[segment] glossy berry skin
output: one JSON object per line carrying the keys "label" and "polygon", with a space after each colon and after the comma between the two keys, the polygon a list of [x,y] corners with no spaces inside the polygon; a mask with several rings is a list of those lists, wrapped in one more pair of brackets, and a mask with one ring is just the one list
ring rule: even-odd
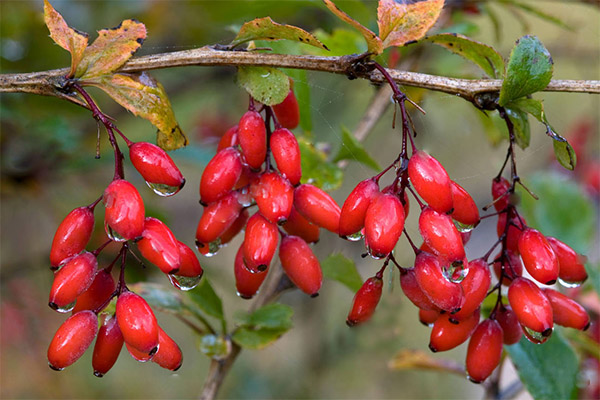
{"label": "glossy berry skin", "polygon": [[300,119],[298,103],[292,88],[291,88],[283,102],[273,106],[272,107],[278,122],[285,128],[289,129],[293,129],[297,127]]}
{"label": "glossy berry skin", "polygon": [[253,110],[249,110],[241,118],[238,125],[238,137],[243,154],[248,165],[255,170],[258,170],[265,160],[267,148],[266,128],[263,120],[260,114]]}
{"label": "glossy berry skin", "polygon": [[513,312],[511,307],[507,305],[502,305],[497,309],[495,317],[497,321],[502,328],[503,332],[503,343],[509,345],[519,342],[523,334],[521,326],[515,313]]}
{"label": "glossy berry skin", "polygon": [[155,355],[155,354],[150,355],[145,353],[138,350],[134,347],[126,342],[125,341],[125,346],[127,350],[132,357],[134,359],[139,362],[147,362],[151,360]]}
{"label": "glossy berry skin", "polygon": [[203,270],[195,254],[191,248],[185,244],[179,241],[177,241],[180,257],[181,262],[179,270],[177,273],[178,276],[189,277],[197,277],[203,275]]}
{"label": "glossy berry skin", "polygon": [[282,238],[279,254],[283,269],[292,282],[301,290],[312,297],[317,296],[322,284],[322,271],[318,260],[307,243],[302,238],[295,236],[289,235]]}
{"label": "glossy berry skin", "polygon": [[259,179],[251,185],[250,190],[252,196],[255,200],[261,214],[272,223],[279,224],[283,224],[288,218],[292,208],[294,199],[294,189],[288,180],[284,178],[276,172],[268,172],[261,175]]}
{"label": "glossy berry skin", "polygon": [[431,330],[429,347],[432,352],[445,351],[452,349],[463,343],[469,338],[479,322],[480,314],[479,309],[467,318],[458,322],[451,319],[451,315],[447,313],[441,315],[435,322]]}
{"label": "glossy berry skin", "polygon": [[[506,248],[511,251],[517,254],[519,253],[518,242],[523,230],[526,226],[522,225],[527,223],[523,217],[511,216],[509,225],[507,230],[506,243]],[[497,231],[498,237],[500,237],[504,234],[506,227],[507,213],[503,213],[498,216]]]}
{"label": "glossy berry skin", "polygon": [[298,142],[294,134],[286,128],[281,128],[276,130],[271,134],[270,141],[270,147],[278,169],[282,175],[284,177],[289,180],[291,184],[295,186],[299,184],[302,175],[301,162],[301,155]]}
{"label": "glossy berry skin", "polygon": [[346,324],[351,327],[368,321],[372,316],[381,297],[382,293],[383,283],[382,279],[375,276],[366,280],[354,296],[352,307],[347,317]]}
{"label": "glossy berry skin", "polygon": [[518,246],[524,266],[531,276],[539,282],[548,285],[554,284],[558,278],[559,272],[559,265],[558,260],[550,244],[540,232],[531,228],[526,228],[520,236]]}
{"label": "glossy berry skin", "polygon": [[374,179],[366,179],[358,184],[349,195],[343,204],[340,216],[339,231],[340,237],[344,238],[360,231],[364,226],[365,217],[368,209],[372,201],[379,193],[379,187]]}
{"label": "glossy berry skin", "polygon": [[331,196],[319,188],[310,184],[303,184],[295,188],[294,195],[294,206],[298,212],[310,222],[318,226],[326,229],[334,233],[338,232],[341,209]]}
{"label": "glossy berry skin", "polygon": [[261,272],[252,272],[244,265],[243,254],[243,242],[237,252],[234,263],[234,275],[236,284],[237,294],[244,299],[250,299],[256,294],[266,277],[269,269]]}
{"label": "glossy berry skin", "polygon": [[486,319],[478,325],[473,333],[469,342],[466,358],[466,368],[469,379],[476,383],[480,383],[489,377],[500,362],[503,344],[503,331],[500,325],[497,321],[490,319]]}
{"label": "glossy berry skin", "polygon": [[241,204],[238,201],[238,192],[230,192],[220,200],[205,207],[197,228],[196,235],[197,242],[208,244],[219,238],[234,222],[238,217],[242,208]]}
{"label": "glossy berry skin", "polygon": [[435,322],[439,317],[440,315],[439,311],[419,309],[419,321],[424,325],[430,327],[432,327]]}
{"label": "glossy berry skin", "polygon": [[93,211],[88,207],[80,207],[73,210],[66,216],[57,229],[52,244],[50,254],[50,259],[51,267],[56,268],[66,259],[83,251],[89,241],[93,231],[94,223],[94,218]]}
{"label": "glossy berry skin", "polygon": [[403,230],[405,217],[403,205],[396,196],[391,194],[383,194],[374,199],[368,208],[365,217],[365,236],[369,246],[370,254],[376,257],[383,257],[389,254],[394,248]]}
{"label": "glossy berry skin", "polygon": [[137,242],[138,249],[144,258],[160,268],[163,273],[168,274],[173,274],[179,271],[181,264],[180,248],[177,240],[169,228],[161,221],[152,217],[147,217],[144,230],[142,234],[142,238]]}
{"label": "glossy berry skin", "polygon": [[71,365],[81,357],[90,345],[96,335],[98,325],[97,316],[92,311],[86,310],[75,314],[70,317],[59,327],[50,344],[47,353],[48,360],[50,368],[57,370],[61,370]]}
{"label": "glossy berry skin", "polygon": [[217,153],[224,149],[228,147],[234,147],[239,144],[238,129],[238,125],[236,124],[230,128],[225,132],[221,138],[217,147]]}
{"label": "glossy berry skin", "polygon": [[115,315],[105,314],[102,319],[102,325],[100,326],[94,348],[92,359],[92,366],[94,370],[94,376],[101,377],[110,370],[117,360],[124,343],[123,335],[120,330]]}
{"label": "glossy berry skin", "polygon": [[531,280],[521,277],[513,280],[508,290],[508,298],[510,306],[516,315],[521,325],[535,332],[541,333],[544,337],[551,335],[553,324],[553,313],[551,304],[540,288],[535,285]]}
{"label": "glossy berry skin", "polygon": [[514,278],[522,276],[523,270],[523,265],[519,255],[507,249],[507,255],[504,261],[500,262],[498,259],[499,255],[496,256],[496,260],[493,265],[494,271],[497,278],[500,279],[502,272],[502,266],[504,266],[504,277],[502,281],[502,285],[508,286]]}
{"label": "glossy berry skin", "polygon": [[451,262],[465,259],[465,252],[461,237],[450,216],[440,213],[429,207],[425,207],[422,211],[419,220],[419,230],[426,244],[438,255],[443,257]]}
{"label": "glossy berry skin", "polygon": [[570,247],[554,237],[546,237],[558,259],[559,267],[559,278],[563,281],[569,283],[581,283],[585,281],[588,276],[584,266],[585,262],[585,257],[578,254]]}
{"label": "glossy berry skin", "polygon": [[401,287],[404,293],[411,302],[420,309],[428,311],[434,311],[439,312],[439,307],[435,305],[420,287],[417,281],[415,268],[410,269],[400,269],[400,281]]}
{"label": "glossy berry skin", "polygon": [[480,220],[479,211],[476,204],[473,199],[467,191],[455,182],[451,180],[451,185],[453,200],[453,211],[451,214],[451,218],[466,226],[474,226],[478,224]]}
{"label": "glossy berry skin", "polygon": [[546,288],[542,290],[552,305],[554,323],[563,326],[581,330],[586,330],[590,324],[590,317],[581,305],[558,291]]}
{"label": "glossy berry skin", "polygon": [[240,153],[235,147],[227,147],[216,154],[209,162],[203,171],[200,183],[200,196],[202,204],[210,204],[220,199],[232,190],[242,174],[242,162]]}
{"label": "glossy berry skin", "polygon": [[492,182],[491,192],[494,202],[494,206],[497,211],[501,211],[505,209],[509,205],[510,195],[509,191],[511,187],[511,185],[509,181],[502,177],[498,180],[494,179]]}
{"label": "glossy berry skin", "polygon": [[278,245],[279,233],[276,225],[270,222],[259,213],[257,213],[250,217],[247,223],[243,248],[243,254],[246,267],[253,271],[263,271],[267,269],[274,255]]}
{"label": "glossy berry skin", "polygon": [[184,177],[169,155],[160,147],[151,143],[145,142],[139,142],[132,144],[129,148],[130,161],[146,182],[164,185],[181,189],[185,183]]}
{"label": "glossy berry skin", "polygon": [[85,252],[81,254],[71,258],[66,262],[62,268],[55,273],[53,282],[49,298],[49,306],[56,310],[64,308],[75,301],[79,295],[86,291],[91,285],[94,280],[97,269],[97,259],[91,252]]}
{"label": "glossy berry skin", "polygon": [[415,264],[415,274],[418,285],[432,302],[441,309],[452,313],[460,310],[464,304],[465,298],[463,292],[463,288],[457,283],[452,283],[445,278],[442,273],[442,268],[439,259],[435,256],[428,253],[422,252],[416,257]]}
{"label": "glossy berry skin", "polygon": [[154,356],[151,361],[166,369],[173,371],[177,371],[182,365],[183,358],[181,350],[175,341],[166,334],[163,329],[159,327],[159,350]]}
{"label": "glossy berry skin", "polygon": [[413,186],[417,192],[430,207],[440,213],[446,213],[452,209],[453,203],[451,181],[444,167],[433,157],[423,151],[417,151],[411,157],[408,164],[408,175]]}
{"label": "glossy berry skin", "polygon": [[159,335],[158,324],[155,316],[147,302],[140,296],[132,292],[127,291],[120,294],[117,300],[116,307],[116,315],[118,324],[126,343],[143,353],[149,355],[156,353],[159,342]]}
{"label": "glossy berry skin", "polygon": [[288,234],[301,237],[303,239],[308,243],[314,243],[318,242],[320,235],[320,231],[318,226],[310,222],[299,213],[296,210],[293,206],[290,214],[286,222],[283,226],[283,228]]}
{"label": "glossy berry skin", "polygon": [[491,274],[486,261],[482,259],[478,259],[468,263],[469,270],[467,275],[460,283],[464,291],[465,301],[460,311],[459,311],[451,316],[455,319],[459,320],[467,317],[473,313],[481,304],[485,298],[491,283]]}
{"label": "glossy berry skin", "polygon": [[74,313],[85,310],[95,310],[106,302],[115,290],[116,286],[114,279],[111,274],[105,268],[97,272],[92,283],[87,290],[82,293],[77,297],[77,301],[72,311]]}
{"label": "glossy berry skin", "polygon": [[112,231],[125,240],[135,239],[141,235],[144,229],[145,210],[142,198],[137,190],[132,184],[125,180],[120,179],[112,181],[104,192],[102,200],[105,206],[105,222]]}

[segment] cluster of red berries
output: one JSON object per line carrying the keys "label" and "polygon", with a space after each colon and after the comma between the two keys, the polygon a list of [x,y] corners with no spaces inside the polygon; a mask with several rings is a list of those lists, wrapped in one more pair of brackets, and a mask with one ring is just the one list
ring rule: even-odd
{"label": "cluster of red berries", "polygon": [[[322,273],[318,259],[314,255],[309,245],[318,241],[320,227],[336,232],[340,209],[333,199],[321,189],[309,184],[299,184],[302,174],[300,149],[296,138],[290,130],[299,124],[299,107],[292,89],[279,105],[261,107],[265,117],[257,110],[252,99],[248,110],[241,118],[238,124],[228,130],[219,143],[216,155],[210,161],[203,172],[200,184],[200,201],[204,208],[196,233],[196,244],[200,253],[210,257],[244,229],[244,240],[237,252],[234,264],[234,273],[238,295],[246,299],[253,297],[258,291],[266,276],[272,260],[279,244],[279,257],[285,272],[293,283],[304,292],[312,296],[317,295],[322,283]],[[255,205],[259,209],[250,217],[248,209]],[[271,164],[271,154],[275,162],[276,168]]]}
{"label": "cluster of red berries", "polygon": [[[95,376],[101,377],[113,366],[124,343],[132,357],[139,361],[152,361],[167,369],[176,370],[182,365],[182,354],[178,346],[159,326],[152,310],[144,299],[127,289],[124,279],[124,269],[130,241],[134,242],[144,258],[161,269],[169,278],[173,285],[181,289],[190,289],[198,283],[203,272],[197,257],[188,246],[177,240],[169,228],[159,220],[145,215],[144,203],[136,188],[123,178],[120,152],[116,146],[115,177],[98,200],[88,206],[76,208],[67,215],[56,231],[50,253],[51,269],[55,270],[48,306],[59,312],[72,314],[58,329],[48,349],[49,366],[56,370],[62,370],[80,358],[96,336],[92,362]],[[123,136],[127,143],[132,164],[156,193],[163,196],[174,195],[184,186],[185,179],[168,154],[157,146],[146,142],[132,143]],[[95,207],[101,200],[105,207],[104,226],[109,240],[93,252],[85,251],[93,232]],[[116,259],[107,267],[98,270],[97,256],[104,247],[113,242],[122,242],[122,247]],[[112,266],[121,259],[121,274],[117,283],[112,276]],[[116,298],[116,312],[99,314]]]}

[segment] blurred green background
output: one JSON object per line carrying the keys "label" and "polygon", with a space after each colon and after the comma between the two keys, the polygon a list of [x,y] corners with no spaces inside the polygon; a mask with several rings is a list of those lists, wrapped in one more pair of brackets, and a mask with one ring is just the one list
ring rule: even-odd
{"label": "blurred green background", "polygon": [[[2,94],[0,98],[1,216],[0,398],[195,398],[200,393],[210,360],[197,350],[198,338],[182,323],[169,315],[157,314],[160,323],[184,350],[184,366],[174,374],[153,364],[138,364],[124,350],[115,367],[101,380],[92,376],[91,350],[73,366],[58,374],[47,367],[46,353],[48,343],[64,318],[46,307],[52,275],[48,268],[48,254],[55,228],[71,209],[95,201],[112,178],[112,154],[102,131],[102,159],[94,160],[97,128],[88,111],[55,99],[21,94]],[[294,329],[263,351],[243,351],[220,392],[222,398],[480,398],[484,390],[461,377],[435,372],[390,370],[387,364],[395,353],[406,348],[427,349],[429,330],[418,322],[416,309],[402,294],[395,275],[389,280],[378,310],[370,324],[351,330],[344,323],[354,293],[336,282],[326,281],[319,297],[313,300],[298,292],[285,293],[281,301],[294,307]],[[300,26],[307,30],[346,28],[317,1],[56,1],[51,2],[72,27],[89,32],[116,25],[125,18],[135,18],[146,24],[149,35],[138,55],[189,49],[215,43],[227,44],[235,35],[234,28],[255,17],[270,16],[276,21]],[[138,187],[146,204],[148,214],[165,220],[179,239],[192,246],[201,208],[198,202],[198,186],[203,167],[214,153],[219,136],[239,119],[247,107],[247,95],[234,82],[235,68],[184,67],[152,72],[167,89],[180,125],[190,138],[190,145],[171,154],[187,179],[187,186],[176,196],[164,199],[154,195],[127,162],[126,176]],[[492,1],[486,3],[499,18],[499,39],[487,14],[445,13],[440,28],[463,33],[496,47],[506,58],[516,39],[526,33],[537,34],[554,58],[556,79],[600,79],[600,9],[574,1],[534,1],[536,6],[568,23],[570,30],[528,14],[515,15],[511,10]],[[482,124],[480,113],[458,97],[426,92],[421,103],[428,115],[411,112],[419,134],[417,143],[443,162],[453,179],[470,191],[480,207],[490,202],[489,185],[505,157],[505,146],[494,147],[488,138],[495,130]],[[1,73],[37,71],[68,66],[70,54],[53,44],[43,23],[43,1],[0,1]],[[311,92],[310,107],[315,141],[330,143],[334,153],[340,143],[341,125],[354,129],[376,90],[367,82],[313,71],[305,78]],[[588,158],[598,157],[598,95],[545,93],[534,97],[543,100],[548,118],[559,133],[568,135],[580,121],[588,121],[593,127],[583,150]],[[222,297],[228,318],[249,304],[235,295],[232,264],[239,237],[212,259],[201,259],[206,274]],[[531,119],[532,145],[525,151],[518,151],[519,171],[525,182],[537,171],[561,170],[553,160],[552,145],[541,125]],[[423,45],[416,71],[460,77],[484,77],[477,68],[440,48]],[[386,111],[364,145],[381,165],[387,165],[399,152],[400,132],[391,128],[392,110]],[[116,118],[120,129],[132,140],[154,141],[155,129],[146,121],[133,117],[99,91],[90,90],[106,113]],[[360,258],[361,244],[344,242],[325,232],[314,250],[321,259],[338,250],[356,261],[363,279],[374,274],[381,267],[378,261]],[[495,221],[486,221],[478,228],[466,249],[471,258],[482,255],[494,241]],[[375,31],[375,1],[338,1],[341,8]],[[365,166],[352,162],[346,171],[344,185],[332,194],[340,204],[358,181],[375,174]],[[130,267],[128,281],[145,280],[169,284],[157,270]],[[411,264],[413,257],[406,241],[401,240],[396,253],[400,264]],[[464,360],[465,345],[434,357]],[[591,242],[575,244],[597,261],[598,247]],[[117,250],[110,248],[100,256],[100,266],[108,264]],[[407,230],[414,236],[418,236],[414,211],[408,219]],[[343,41],[344,48],[365,50],[361,40]],[[93,248],[103,241],[101,224],[97,222]],[[461,2],[447,0],[447,11]],[[596,233],[598,225],[595,215],[590,222]],[[96,210],[97,221],[102,220],[102,207]],[[578,181],[578,172],[565,178]]]}

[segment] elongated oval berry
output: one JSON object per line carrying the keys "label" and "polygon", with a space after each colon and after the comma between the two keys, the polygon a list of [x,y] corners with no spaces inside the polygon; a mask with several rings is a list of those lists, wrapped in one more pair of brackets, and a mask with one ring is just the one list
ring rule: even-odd
{"label": "elongated oval berry", "polygon": [[270,147],[278,169],[285,178],[289,180],[292,185],[296,185],[299,184],[302,174],[301,163],[301,156],[298,142],[294,134],[286,128],[281,128],[276,130],[271,134],[270,141]]}
{"label": "elongated oval berry", "polygon": [[420,309],[439,312],[439,307],[434,304],[421,288],[418,283],[416,277],[415,268],[410,269],[400,269],[400,281],[401,287],[404,293],[411,302]]}
{"label": "elongated oval berry", "polygon": [[150,355],[145,353],[138,350],[134,347],[126,342],[125,341],[125,346],[128,352],[132,357],[134,359],[139,362],[143,362],[142,363],[150,361],[155,355],[155,354]]}
{"label": "elongated oval berry", "polygon": [[102,200],[105,206],[105,222],[107,234],[112,240],[123,241],[138,238],[142,233],[144,228],[145,210],[142,198],[136,188],[126,180],[120,179],[111,182],[104,192]]}
{"label": "elongated oval berry", "polygon": [[242,165],[241,156],[238,150],[232,147],[227,147],[217,153],[209,162],[203,171],[200,183],[200,196],[202,204],[210,204],[220,199],[233,189],[242,174]]}
{"label": "elongated oval berry", "polygon": [[425,207],[422,211],[419,220],[419,230],[426,244],[438,255],[445,258],[451,262],[463,260],[465,256],[464,246],[460,234],[452,221],[451,217],[445,214],[440,213],[429,207]]}
{"label": "elongated oval berry", "polygon": [[182,365],[183,358],[181,350],[175,341],[165,333],[163,329],[159,327],[159,350],[154,356],[151,361],[166,369],[173,371],[177,371]]}
{"label": "elongated oval berry", "polygon": [[382,294],[383,282],[381,278],[375,276],[366,280],[354,296],[352,307],[347,317],[346,324],[351,327],[366,322],[371,318],[380,299]]}
{"label": "elongated oval berry", "polygon": [[320,235],[320,231],[317,225],[313,224],[296,211],[295,207],[292,207],[290,214],[287,221],[283,226],[283,228],[288,234],[301,237],[303,239],[308,243],[314,243],[318,242]]}
{"label": "elongated oval berry", "polygon": [[511,214],[511,218],[509,220],[508,226],[506,225],[507,217],[507,213],[501,213],[498,218],[497,228],[497,232],[499,239],[506,231],[506,248],[511,251],[517,254],[519,253],[518,245],[519,239],[523,231],[526,227],[526,222],[524,218]]}
{"label": "elongated oval berry", "polygon": [[294,199],[294,189],[288,180],[284,178],[276,172],[266,172],[260,176],[257,182],[251,184],[251,195],[255,200],[261,214],[272,223],[281,224],[285,222],[290,214]]}
{"label": "elongated oval berry", "polygon": [[266,157],[267,146],[266,129],[265,124],[260,114],[253,110],[249,110],[241,118],[238,125],[238,136],[241,147],[247,163],[255,170],[259,169]]}
{"label": "elongated oval berry", "polygon": [[83,251],[88,243],[92,234],[94,225],[94,217],[92,209],[88,207],[80,207],[71,211],[63,220],[57,229],[53,239],[50,254],[50,259],[51,267],[56,268],[66,259]]}
{"label": "elongated oval berry", "polygon": [[451,218],[466,226],[472,227],[478,224],[480,220],[479,211],[476,204],[473,199],[467,191],[455,182],[451,180],[451,185],[453,200],[453,211],[451,214]]}
{"label": "elongated oval berry", "polygon": [[464,291],[465,301],[460,311],[454,314],[452,318],[459,320],[468,316],[474,312],[481,304],[485,298],[491,283],[491,275],[486,261],[482,259],[477,259],[468,263],[468,273],[466,276],[460,283]]}
{"label": "elongated oval berry", "polygon": [[520,324],[534,332],[540,333],[543,337],[551,335],[553,324],[553,313],[551,303],[539,287],[534,284],[531,280],[520,277],[514,280],[509,287],[508,292],[508,298],[510,306],[517,316]]}
{"label": "elongated oval berry", "polygon": [[250,217],[247,223],[243,247],[243,252],[245,265],[252,271],[263,271],[268,268],[277,248],[279,236],[277,226],[270,222],[259,213],[257,213]]}
{"label": "elongated oval berry", "polygon": [[551,303],[553,314],[553,319],[554,323],[563,326],[581,330],[586,330],[590,324],[590,317],[583,307],[578,303],[558,291],[546,288],[542,290]]}
{"label": "elongated oval berry", "polygon": [[223,245],[228,243],[239,234],[246,225],[249,218],[249,214],[247,209],[243,209],[235,220],[230,226],[220,237],[220,244]]}
{"label": "elongated oval berry", "polygon": [[178,276],[189,277],[198,277],[203,275],[203,270],[198,259],[191,248],[185,244],[177,240],[179,251],[181,261],[179,270],[177,273]]}
{"label": "elongated oval berry", "polygon": [[289,129],[293,129],[297,127],[300,119],[298,103],[294,93],[293,88],[291,88],[283,102],[272,106],[274,112],[278,122],[285,128]]}
{"label": "elongated oval berry", "polygon": [[236,284],[237,294],[244,299],[250,299],[256,294],[266,277],[269,269],[261,272],[252,272],[244,265],[243,254],[243,242],[236,254],[234,265],[234,275]]}
{"label": "elongated oval berry", "polygon": [[236,124],[227,130],[223,135],[220,140],[217,148],[217,152],[218,152],[228,147],[234,147],[239,144],[238,129],[238,125]]}
{"label": "elongated oval berry", "polygon": [[432,302],[441,309],[450,312],[458,312],[463,305],[465,300],[463,289],[460,284],[451,282],[444,277],[439,259],[435,256],[428,253],[422,252],[416,257],[415,264],[415,274],[418,285]]}
{"label": "elongated oval berry", "polygon": [[430,207],[440,213],[446,213],[452,209],[453,203],[451,181],[444,167],[440,164],[438,160],[423,151],[417,151],[411,157],[408,164],[408,175],[413,186],[417,192]]}
{"label": "elongated oval berry", "polygon": [[92,366],[94,370],[94,376],[101,377],[110,370],[117,360],[124,343],[123,335],[120,330],[115,315],[105,314],[102,317],[102,323],[98,333],[93,352],[92,361]]}
{"label": "elongated oval berry", "polygon": [[322,271],[318,260],[307,243],[302,238],[295,236],[289,235],[282,238],[279,254],[283,269],[292,282],[301,290],[305,293],[313,297],[317,296],[322,284]]}
{"label": "elongated oval berry", "polygon": [[362,181],[357,185],[349,195],[342,206],[339,225],[339,235],[344,238],[355,234],[361,230],[364,226],[365,218],[368,209],[372,201],[379,193],[379,187],[375,180],[371,178]]}
{"label": "elongated oval berry", "polygon": [[491,191],[494,204],[496,211],[501,211],[505,209],[509,204],[511,192],[510,194],[509,190],[511,189],[511,185],[509,181],[502,177],[492,180],[492,184]]}
{"label": "elongated oval berry", "polygon": [[295,188],[294,195],[294,206],[298,212],[310,222],[318,226],[326,229],[336,234],[339,227],[339,222],[341,210],[339,206],[331,196],[321,189],[310,184],[303,184]]}
{"label": "elongated oval berry", "polygon": [[62,268],[55,273],[54,279],[50,293],[49,300],[49,306],[55,310],[61,310],[72,311],[65,308],[74,302],[78,296],[87,290],[91,285],[94,280],[97,269],[97,259],[91,252],[85,252],[69,259]]}
{"label": "elongated oval berry", "polygon": [[523,265],[519,256],[519,255],[507,249],[506,255],[503,261],[500,261],[501,253],[496,256],[493,266],[496,277],[500,279],[501,275],[504,274],[502,281],[502,285],[508,286],[512,280],[518,277],[522,276],[523,270]]}
{"label": "elongated oval berry", "polygon": [[419,321],[424,325],[430,327],[432,327],[435,322],[439,317],[440,316],[440,312],[435,310],[429,310],[419,309]]}
{"label": "elongated oval berry", "polygon": [[196,233],[196,240],[201,243],[208,244],[214,241],[222,235],[234,222],[238,217],[242,207],[238,200],[238,192],[231,192],[218,201],[210,204],[205,208],[199,222]]}
{"label": "elongated oval berry", "polygon": [[441,315],[435,322],[431,330],[429,347],[432,352],[445,351],[455,348],[466,341],[471,335],[475,329],[480,319],[480,313],[478,309],[468,317],[460,321],[451,320],[452,315],[446,313]]}
{"label": "elongated oval berry", "polygon": [[144,230],[142,234],[142,238],[137,242],[137,246],[142,256],[155,265],[160,268],[163,273],[168,274],[173,274],[179,271],[181,264],[180,248],[177,240],[169,228],[161,221],[152,217],[147,217]]}
{"label": "elongated oval berry", "polygon": [[87,290],[86,290],[78,296],[75,306],[72,310],[73,314],[85,310],[95,310],[102,305],[111,297],[115,290],[116,285],[111,273],[106,269],[102,269],[97,272],[92,283]]}
{"label": "elongated oval berry", "polygon": [[395,195],[389,194],[384,194],[375,198],[367,210],[365,217],[365,237],[368,242],[371,255],[378,257],[383,257],[389,254],[394,248],[404,228],[404,219],[405,221],[404,209],[401,202]]}
{"label": "elongated oval berry", "polygon": [[169,155],[160,147],[151,143],[145,142],[137,142],[129,146],[129,153],[132,164],[152,189],[156,192],[162,195],[172,195],[178,192],[185,184],[185,180],[182,174]]}
{"label": "elongated oval berry", "polygon": [[585,257],[578,254],[570,247],[554,237],[546,237],[558,259],[559,267],[559,279],[567,284],[574,285],[581,284],[586,280],[588,276],[584,266],[585,262]]}
{"label": "elongated oval berry", "polygon": [[155,354],[158,349],[159,339],[158,323],[155,316],[147,302],[140,296],[132,292],[127,291],[120,294],[117,300],[116,307],[116,315],[118,324],[126,343],[143,353],[149,355]]}
{"label": "elongated oval berry", "polygon": [[480,383],[489,377],[500,362],[503,344],[503,331],[500,325],[497,321],[490,319],[486,319],[478,325],[473,333],[469,342],[466,358],[466,368],[469,379],[475,383]]}
{"label": "elongated oval berry", "polygon": [[523,334],[520,324],[516,315],[512,310],[512,308],[508,305],[500,305],[496,311],[495,317],[498,322],[502,328],[503,332],[503,343],[509,345],[519,342]]}
{"label": "elongated oval berry", "polygon": [[559,272],[559,265],[558,260],[550,244],[540,232],[531,228],[526,228],[521,235],[518,242],[518,246],[525,268],[534,279],[541,283],[548,285],[554,284],[558,278]]}
{"label": "elongated oval berry", "polygon": [[50,344],[47,353],[48,360],[50,368],[59,371],[69,366],[79,359],[85,352],[90,345],[96,335],[98,324],[97,315],[88,309],[75,314],[70,317],[59,327]]}

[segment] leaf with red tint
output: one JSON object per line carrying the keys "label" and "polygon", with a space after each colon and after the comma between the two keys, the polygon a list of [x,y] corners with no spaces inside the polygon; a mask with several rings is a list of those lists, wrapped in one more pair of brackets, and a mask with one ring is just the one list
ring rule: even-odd
{"label": "leaf with red tint", "polygon": [[235,39],[231,42],[231,46],[236,46],[243,43],[254,40],[279,40],[283,39],[295,41],[302,43],[307,44],[323,49],[327,50],[329,49],[314,36],[308,32],[298,27],[290,25],[276,23],[269,17],[263,17],[244,23],[240,29]]}
{"label": "leaf with red tint", "polygon": [[383,42],[383,48],[394,46],[402,46],[408,42],[421,39],[434,24],[438,19],[444,4],[444,0],[431,0],[423,1],[412,4],[406,4],[398,3],[393,0],[380,0],[378,8],[378,18],[379,36]]}

